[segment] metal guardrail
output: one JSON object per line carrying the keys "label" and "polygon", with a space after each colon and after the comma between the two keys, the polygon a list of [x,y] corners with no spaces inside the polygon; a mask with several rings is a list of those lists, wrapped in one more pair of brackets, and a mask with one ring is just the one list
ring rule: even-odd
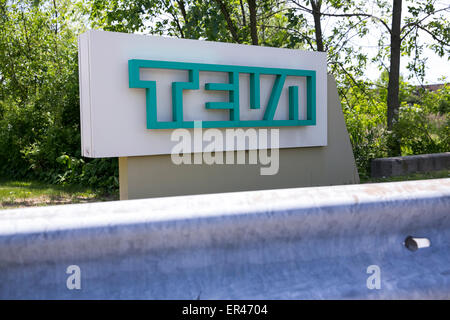
{"label": "metal guardrail", "polygon": [[0,299],[8,299],[217,299],[409,299],[450,298],[450,178],[423,181],[272,190],[56,206],[2,211],[0,218]]}

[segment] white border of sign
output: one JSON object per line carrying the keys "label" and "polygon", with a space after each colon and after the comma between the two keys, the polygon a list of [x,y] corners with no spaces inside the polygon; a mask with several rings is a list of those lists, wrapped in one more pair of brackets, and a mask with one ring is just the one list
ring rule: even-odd
{"label": "white border of sign", "polygon": [[[129,89],[128,60],[138,59],[261,67],[316,70],[316,126],[280,127],[280,135],[279,148],[327,146],[327,78],[326,53],[225,43],[130,34],[91,30],[78,36],[79,54],[82,154],[87,157],[119,157],[170,154],[175,142],[169,140],[173,129],[146,129],[146,112],[145,89]],[[197,120],[206,120],[200,110],[190,116]],[[158,106],[169,108],[172,101],[158,101]],[[224,149],[215,151],[230,151],[225,144]],[[241,104],[241,110],[248,107]],[[242,95],[249,94],[241,90]]]}

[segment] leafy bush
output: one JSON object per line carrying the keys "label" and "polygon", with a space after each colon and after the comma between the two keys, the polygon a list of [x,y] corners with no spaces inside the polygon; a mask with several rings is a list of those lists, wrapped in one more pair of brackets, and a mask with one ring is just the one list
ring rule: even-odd
{"label": "leafy bush", "polygon": [[352,145],[356,163],[361,178],[368,178],[370,174],[370,161],[375,158],[391,156],[397,156],[397,154],[391,154],[391,144],[400,142],[401,155],[408,155],[446,152],[450,151],[450,87],[447,85],[435,92],[431,92],[424,89],[418,89],[401,80],[400,87],[400,95],[401,105],[398,123],[396,123],[392,131],[387,130],[386,123],[386,100],[387,74],[383,74],[378,82],[373,85],[362,82],[357,83],[351,87],[347,87],[343,84],[339,87],[347,127]]}
{"label": "leafy bush", "polygon": [[403,155],[446,152],[450,150],[449,138],[450,134],[449,128],[450,122],[450,87],[446,85],[435,92],[430,92],[423,89],[418,90],[414,88],[409,91],[408,100],[402,103],[399,116],[399,121],[395,129],[396,134],[400,137],[402,152]]}
{"label": "leafy bush", "polygon": [[[86,159],[81,157],[80,148],[80,141],[77,50],[75,33],[69,26],[69,21],[63,19],[55,20],[55,12],[49,10],[45,3],[40,3],[20,2],[1,3],[2,14],[0,16],[2,27],[0,31],[0,47],[3,53],[0,57],[0,159],[0,175],[13,178],[33,178],[48,182],[62,184],[83,184],[112,191],[118,187],[117,159]],[[64,12],[59,12],[59,17],[64,16]]]}
{"label": "leafy bush", "polygon": [[377,96],[377,91],[370,88],[370,85],[363,82],[359,82],[353,86],[341,86],[339,89],[347,128],[352,146],[355,159],[358,168],[359,174],[362,178],[368,178],[370,175],[370,160],[374,158],[385,157],[388,153],[387,137],[390,135],[385,126],[386,118],[386,104]]}

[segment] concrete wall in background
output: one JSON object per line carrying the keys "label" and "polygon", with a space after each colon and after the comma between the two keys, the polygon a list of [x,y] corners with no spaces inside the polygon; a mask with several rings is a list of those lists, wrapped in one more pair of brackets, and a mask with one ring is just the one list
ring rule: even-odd
{"label": "concrete wall in background", "polygon": [[[433,298],[450,299],[450,179],[324,187],[269,190],[82,204],[8,210],[0,215],[0,299],[376,299],[428,299]],[[432,245],[413,251],[403,245],[408,236],[426,238]],[[71,287],[75,270],[71,266],[79,266],[80,289]],[[372,286],[373,282],[374,275],[379,279],[379,287]]]}
{"label": "concrete wall in background", "polygon": [[261,164],[253,165],[243,164],[227,165],[187,164],[177,165],[173,164],[170,155],[162,155],[119,158],[120,199],[132,199],[182,195],[228,192],[296,187],[321,186],[359,183],[359,178],[334,79],[328,75],[328,147],[311,147],[279,149],[279,172],[275,175],[260,175]]}
{"label": "concrete wall in background", "polygon": [[450,151],[445,153],[427,154],[398,157],[382,158],[373,159],[371,162],[371,176],[376,178],[406,175],[413,173],[438,171],[441,170],[450,170]]}

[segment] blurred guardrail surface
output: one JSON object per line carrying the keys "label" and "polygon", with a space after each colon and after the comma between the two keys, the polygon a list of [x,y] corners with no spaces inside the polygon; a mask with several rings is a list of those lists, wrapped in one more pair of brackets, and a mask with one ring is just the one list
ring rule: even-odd
{"label": "blurred guardrail surface", "polygon": [[56,206],[2,211],[0,215],[0,299],[264,299],[411,299],[450,298],[450,178],[423,181],[258,191]]}

